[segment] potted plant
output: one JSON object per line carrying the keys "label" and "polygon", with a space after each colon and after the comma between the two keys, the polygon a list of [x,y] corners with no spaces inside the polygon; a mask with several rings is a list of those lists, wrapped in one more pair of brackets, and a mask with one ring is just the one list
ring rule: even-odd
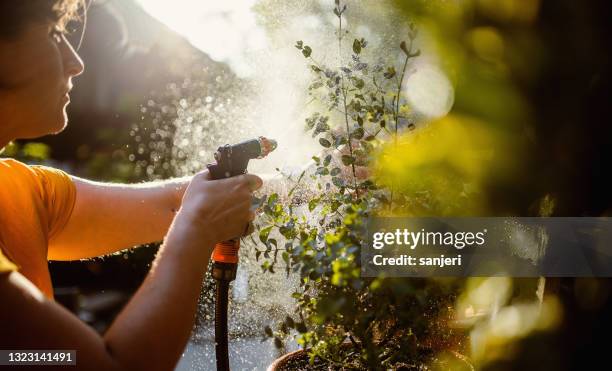
{"label": "potted plant", "polygon": [[[273,328],[267,326],[265,332],[279,348],[292,335],[303,350],[286,355],[272,365],[270,369],[422,369],[428,367],[470,369],[469,363],[458,353],[463,347],[463,335],[447,326],[453,317],[452,307],[462,281],[454,279],[365,278],[360,273],[360,251],[366,235],[365,222],[369,216],[396,214],[406,207],[414,195],[405,193],[391,182],[378,182],[368,171],[384,145],[397,143],[398,133],[414,131],[415,125],[406,115],[410,108],[402,96],[403,81],[410,61],[421,53],[413,47],[418,32],[414,25],[409,25],[408,40],[400,43],[398,53],[403,59],[400,67],[381,62],[371,63],[362,56],[368,45],[367,39],[357,38],[348,44],[342,22],[347,6],[336,0],[333,12],[338,21],[338,47],[340,55],[347,44],[352,50],[351,60],[340,60],[340,67],[332,68],[317,60],[312,47],[299,40],[295,46],[306,59],[314,77],[308,91],[321,108],[306,118],[306,128],[322,147],[322,154],[313,157],[314,167],[311,172],[302,171],[287,194],[274,193],[261,199],[263,214],[259,227],[259,247],[256,257],[264,271],[274,272],[281,265],[289,276],[292,272],[299,277],[299,289],[291,295],[296,301],[295,313]],[[307,192],[305,183],[314,188]]]}

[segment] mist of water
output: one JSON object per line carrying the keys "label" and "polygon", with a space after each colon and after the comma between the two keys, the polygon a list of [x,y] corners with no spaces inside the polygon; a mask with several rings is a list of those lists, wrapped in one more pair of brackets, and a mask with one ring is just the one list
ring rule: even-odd
{"label": "mist of water", "polygon": [[[312,46],[317,61],[335,67],[350,57],[350,44],[342,54],[338,50],[337,19],[331,12],[333,2],[287,2],[261,1],[258,9],[263,27],[267,30],[267,48],[246,51],[245,60],[252,72],[248,78],[238,78],[224,71],[211,72],[202,79],[197,74],[184,80],[182,84],[172,84],[149,101],[142,111],[154,125],[148,131],[135,126],[132,135],[138,139],[138,155],[149,152],[149,160],[141,164],[151,179],[192,174],[202,169],[213,160],[212,155],[218,146],[260,136],[276,139],[279,147],[265,159],[250,161],[249,171],[261,175],[270,182],[262,192],[285,191],[291,185],[278,176],[278,168],[284,173],[295,174],[311,165],[311,156],[318,155],[320,144],[304,132],[304,119],[312,112],[323,108],[309,101],[307,88],[312,74],[306,60],[294,46],[296,40],[303,40]],[[257,355],[249,339],[261,338],[265,325],[274,325],[294,309],[291,294],[298,288],[296,276],[286,276],[282,268],[275,274],[261,272],[260,262],[256,262],[252,243],[244,240],[240,253],[240,270],[231,295],[229,329],[233,367],[237,369],[252,369],[268,362],[276,355],[269,342],[261,344]],[[355,15],[342,20],[349,31],[345,43],[351,43],[354,37],[366,37],[372,44],[364,53],[371,57],[378,55],[395,55],[402,35],[397,23],[392,22],[392,10],[385,6],[373,7],[349,1],[349,8]],[[189,348],[192,354],[178,367],[184,369],[209,369],[214,353],[212,322],[214,318],[214,284],[209,275],[204,281],[196,328]],[[335,114],[330,112],[332,122]]]}

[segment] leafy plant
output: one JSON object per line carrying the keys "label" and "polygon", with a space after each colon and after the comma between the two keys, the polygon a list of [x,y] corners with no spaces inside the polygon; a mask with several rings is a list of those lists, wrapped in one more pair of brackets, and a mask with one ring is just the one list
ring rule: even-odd
{"label": "leafy plant", "polygon": [[[408,196],[391,188],[382,188],[368,176],[368,168],[375,159],[377,149],[384,143],[395,142],[400,130],[414,130],[414,123],[408,122],[404,114],[410,110],[402,96],[402,85],[409,62],[421,53],[412,47],[418,31],[414,25],[409,27],[408,42],[401,42],[398,52],[404,57],[399,70],[393,64],[373,63],[366,58],[368,43],[364,38],[355,38],[350,45],[352,52],[349,62],[341,59],[347,33],[341,21],[348,7],[336,0],[333,12],[338,20],[337,32],[340,67],[332,67],[317,61],[314,49],[301,40],[294,44],[307,61],[313,77],[308,89],[312,99],[320,103],[323,108],[306,118],[306,128],[322,147],[322,154],[312,157],[315,166],[313,174],[302,172],[286,195],[275,193],[260,200],[264,214],[259,230],[259,247],[255,255],[264,271],[273,272],[282,265],[288,277],[292,272],[299,275],[300,290],[292,294],[297,303],[295,315],[289,316],[274,330],[267,326],[266,332],[280,348],[284,339],[295,333],[298,344],[309,350],[311,363],[318,359],[336,368],[385,369],[401,366],[417,368],[431,360],[436,350],[448,347],[453,342],[443,322],[451,316],[450,310],[457,284],[454,280],[367,278],[360,276],[360,250],[366,235],[365,222],[369,216],[393,211]],[[309,179],[315,186],[315,192],[302,194],[300,187]]]}

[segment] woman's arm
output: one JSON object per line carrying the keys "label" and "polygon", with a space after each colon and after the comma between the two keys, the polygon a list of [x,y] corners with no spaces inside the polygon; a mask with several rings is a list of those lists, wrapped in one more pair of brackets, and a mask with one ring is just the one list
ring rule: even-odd
{"label": "woman's arm", "polygon": [[173,370],[188,340],[194,321],[201,283],[215,241],[231,239],[242,234],[244,227],[254,216],[250,209],[251,191],[261,186],[261,180],[253,175],[247,175],[216,181],[203,181],[204,175],[197,175],[190,184],[181,207],[147,277],[135,295],[115,320],[105,335],[101,336],[59,305],[46,299],[39,290],[19,273],[0,274],[0,322],[2,326],[0,333],[0,349],[64,349],[77,351],[77,365],[76,370]]}
{"label": "woman's arm", "polygon": [[71,260],[87,258],[108,254],[130,247],[151,242],[160,241],[167,232],[171,222],[180,206],[183,195],[191,177],[181,178],[165,181],[130,185],[95,182],[73,177],[76,188],[76,200],[72,214],[65,228],[49,242],[48,260]]}

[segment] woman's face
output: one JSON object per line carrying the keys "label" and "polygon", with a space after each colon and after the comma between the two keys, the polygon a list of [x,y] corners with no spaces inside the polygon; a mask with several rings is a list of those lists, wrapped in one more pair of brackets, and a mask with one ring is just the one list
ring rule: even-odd
{"label": "woman's face", "polygon": [[72,87],[71,77],[81,74],[85,65],[62,34],[51,24],[29,24],[17,38],[10,40],[0,40],[0,140],[8,141],[23,138],[33,138],[62,131],[67,122],[65,109],[70,100],[68,93]]}

